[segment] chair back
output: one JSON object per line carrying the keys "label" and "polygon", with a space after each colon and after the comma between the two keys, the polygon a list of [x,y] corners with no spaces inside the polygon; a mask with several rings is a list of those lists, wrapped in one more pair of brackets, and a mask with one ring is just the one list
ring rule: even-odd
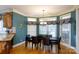
{"label": "chair back", "polygon": [[30,35],[26,35],[26,36],[25,40],[28,41],[26,40],[30,40]]}
{"label": "chair back", "polygon": [[35,36],[30,37],[32,38],[32,43],[38,43],[37,37]]}
{"label": "chair back", "polygon": [[43,37],[43,44],[45,45],[49,45],[49,37]]}
{"label": "chair back", "polygon": [[48,35],[49,38],[53,37],[51,36],[53,35]]}
{"label": "chair back", "polygon": [[37,36],[38,41],[44,40],[42,39],[44,38],[40,35]]}

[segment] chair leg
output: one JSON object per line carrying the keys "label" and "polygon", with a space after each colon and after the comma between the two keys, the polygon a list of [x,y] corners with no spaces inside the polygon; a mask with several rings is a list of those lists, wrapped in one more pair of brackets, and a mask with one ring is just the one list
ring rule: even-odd
{"label": "chair leg", "polygon": [[58,44],[58,48],[61,49],[60,46],[60,44]]}
{"label": "chair leg", "polygon": [[60,45],[58,43],[58,55],[60,51]]}
{"label": "chair leg", "polygon": [[45,46],[43,46],[43,50],[45,54]]}
{"label": "chair leg", "polygon": [[32,50],[33,48],[33,42],[32,44]]}
{"label": "chair leg", "polygon": [[30,47],[30,42],[28,42],[29,44]]}
{"label": "chair leg", "polygon": [[25,47],[27,47],[27,43],[29,42],[25,42]]}
{"label": "chair leg", "polygon": [[35,46],[36,48],[36,43]]}
{"label": "chair leg", "polygon": [[51,45],[51,52],[52,50],[52,43]]}
{"label": "chair leg", "polygon": [[44,49],[44,44],[42,47],[43,51]]}
{"label": "chair leg", "polygon": [[38,44],[35,45],[37,45],[36,47],[38,50]]}
{"label": "chair leg", "polygon": [[41,46],[41,41],[40,43],[40,48]]}

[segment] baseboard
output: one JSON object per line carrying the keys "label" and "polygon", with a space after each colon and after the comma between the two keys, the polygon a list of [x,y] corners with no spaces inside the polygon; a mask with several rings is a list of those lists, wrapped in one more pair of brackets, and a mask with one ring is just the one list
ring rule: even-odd
{"label": "baseboard", "polygon": [[76,53],[79,54],[79,51],[77,50],[76,49]]}
{"label": "baseboard", "polygon": [[73,47],[68,45],[69,44],[63,43],[61,41],[61,44],[67,47],[72,49],[78,54],[79,53],[76,49],[76,48]]}
{"label": "baseboard", "polygon": [[76,48],[73,47],[68,45],[68,44],[61,42],[61,44],[69,48],[74,49]]}
{"label": "baseboard", "polygon": [[21,45],[25,43],[25,41],[24,41],[22,42],[21,42],[17,44],[13,45],[13,49],[14,48]]}

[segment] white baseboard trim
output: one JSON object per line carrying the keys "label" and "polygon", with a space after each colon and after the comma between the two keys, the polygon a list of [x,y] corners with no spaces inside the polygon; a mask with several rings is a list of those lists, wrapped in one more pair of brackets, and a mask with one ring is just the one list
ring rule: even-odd
{"label": "white baseboard trim", "polygon": [[73,47],[68,45],[68,44],[62,42],[59,44],[61,44],[67,47],[72,49],[78,54],[79,53],[76,49],[76,48]]}
{"label": "white baseboard trim", "polygon": [[25,43],[25,41],[22,42],[14,45],[13,44],[13,48],[14,48],[21,45]]}
{"label": "white baseboard trim", "polygon": [[76,49],[76,53],[79,54],[79,51],[77,50]]}
{"label": "white baseboard trim", "polygon": [[74,49],[76,48],[73,47],[68,45],[68,44],[61,42],[61,44],[69,48]]}

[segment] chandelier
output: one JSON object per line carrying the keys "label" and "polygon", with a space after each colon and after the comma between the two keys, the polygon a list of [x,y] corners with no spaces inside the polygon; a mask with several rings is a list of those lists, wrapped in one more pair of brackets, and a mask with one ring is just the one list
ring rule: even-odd
{"label": "chandelier", "polygon": [[45,10],[43,8],[42,12],[43,10],[43,14],[42,21],[41,20],[40,24],[45,25],[48,23],[44,21],[45,19]]}

